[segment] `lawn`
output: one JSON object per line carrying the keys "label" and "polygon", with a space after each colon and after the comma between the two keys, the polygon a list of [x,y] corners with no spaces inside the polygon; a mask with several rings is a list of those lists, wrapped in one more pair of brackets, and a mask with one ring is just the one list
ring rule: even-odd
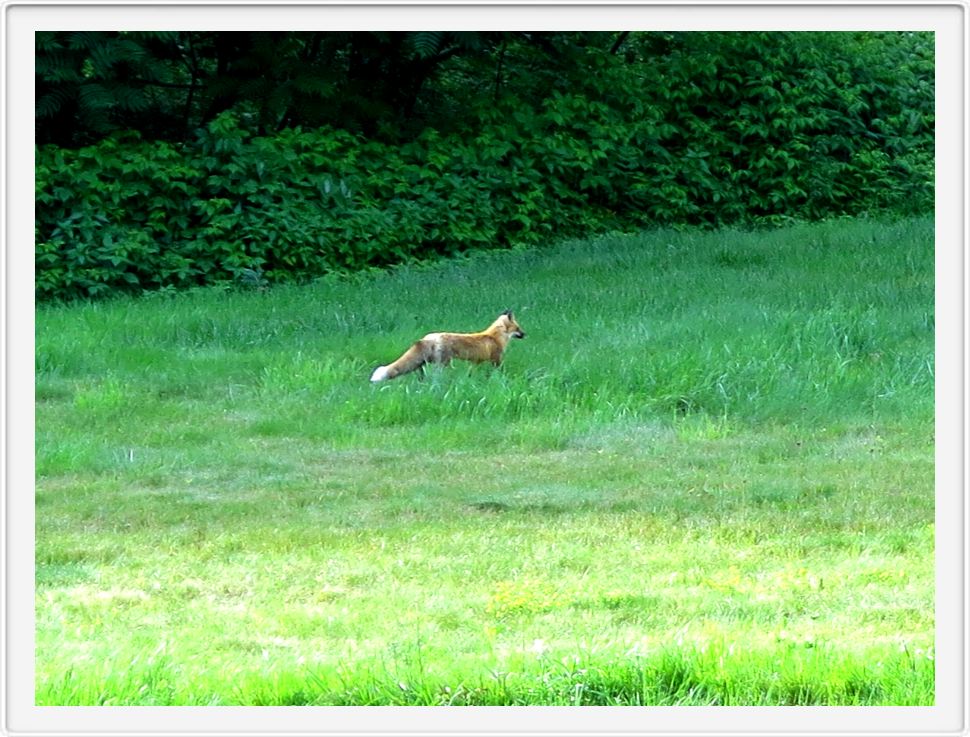
{"label": "lawn", "polygon": [[[36,318],[36,700],[38,704],[934,704],[934,223],[919,219],[894,222],[851,220],[750,231],[653,231],[459,259],[288,287],[218,289],[39,307]],[[510,307],[529,337],[510,346],[502,369],[457,365],[372,386],[368,376],[428,331],[477,331]]]}

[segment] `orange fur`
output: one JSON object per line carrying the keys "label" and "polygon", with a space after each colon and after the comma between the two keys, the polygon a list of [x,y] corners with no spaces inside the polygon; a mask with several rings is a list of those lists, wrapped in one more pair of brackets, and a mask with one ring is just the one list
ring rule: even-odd
{"label": "orange fur", "polygon": [[416,342],[399,358],[389,365],[378,367],[372,375],[371,382],[387,380],[416,370],[428,363],[447,364],[454,359],[466,360],[476,363],[490,362],[497,366],[501,364],[506,347],[512,338],[524,338],[525,334],[514,318],[511,311],[505,311],[485,330],[475,333],[430,333]]}

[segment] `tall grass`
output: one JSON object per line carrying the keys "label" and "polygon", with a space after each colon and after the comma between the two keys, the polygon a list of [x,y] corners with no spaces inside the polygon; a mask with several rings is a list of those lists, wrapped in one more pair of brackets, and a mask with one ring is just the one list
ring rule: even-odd
{"label": "tall grass", "polygon": [[[666,231],[608,237],[261,291],[216,290],[40,308],[37,315],[37,698],[39,703],[844,703],[925,704],[933,702],[933,250],[930,220],[844,221],[755,232]],[[367,377],[427,331],[480,329],[511,307],[529,336],[511,345],[502,369],[458,365],[371,386]]]}

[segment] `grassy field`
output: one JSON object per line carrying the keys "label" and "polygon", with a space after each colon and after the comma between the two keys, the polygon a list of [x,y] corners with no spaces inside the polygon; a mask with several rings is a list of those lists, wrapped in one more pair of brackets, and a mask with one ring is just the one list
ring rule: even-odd
{"label": "grassy field", "polygon": [[[36,338],[36,701],[43,704],[934,704],[933,224],[929,219],[891,223],[850,220],[756,232],[662,232],[617,236],[265,291],[217,291],[38,308]],[[528,337],[511,345],[501,370],[460,365],[371,386],[368,375],[428,331],[482,329],[505,308],[513,308]]]}

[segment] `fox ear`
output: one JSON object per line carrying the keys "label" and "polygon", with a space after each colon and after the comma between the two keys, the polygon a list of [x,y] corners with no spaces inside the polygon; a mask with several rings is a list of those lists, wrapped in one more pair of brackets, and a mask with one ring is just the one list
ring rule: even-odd
{"label": "fox ear", "polygon": [[506,310],[502,313],[502,314],[511,318],[512,316],[512,310],[510,309]]}

